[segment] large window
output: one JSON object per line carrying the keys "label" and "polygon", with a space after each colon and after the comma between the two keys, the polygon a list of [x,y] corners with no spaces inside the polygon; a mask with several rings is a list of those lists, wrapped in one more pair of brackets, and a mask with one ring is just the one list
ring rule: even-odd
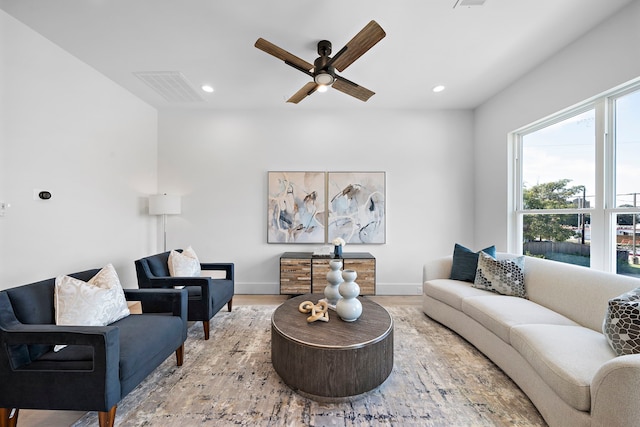
{"label": "large window", "polygon": [[511,233],[512,247],[526,254],[640,277],[640,84],[636,83],[534,124],[514,133],[514,219]]}
{"label": "large window", "polygon": [[619,258],[616,265],[618,273],[640,275],[640,131],[640,89],[630,91],[612,99],[613,108],[612,115],[614,124],[613,141],[615,149],[615,178],[613,183],[614,187],[615,200],[616,248]]}

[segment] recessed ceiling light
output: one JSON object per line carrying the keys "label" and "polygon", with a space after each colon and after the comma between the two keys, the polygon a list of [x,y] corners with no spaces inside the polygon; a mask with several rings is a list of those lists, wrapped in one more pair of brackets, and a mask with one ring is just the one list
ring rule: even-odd
{"label": "recessed ceiling light", "polygon": [[202,85],[201,88],[202,90],[208,93],[212,93],[214,92],[214,88],[212,86],[208,85],[204,84],[206,85]]}
{"label": "recessed ceiling light", "polygon": [[434,87],[433,87],[432,91],[435,93],[441,92],[446,89],[444,85],[438,85]]}

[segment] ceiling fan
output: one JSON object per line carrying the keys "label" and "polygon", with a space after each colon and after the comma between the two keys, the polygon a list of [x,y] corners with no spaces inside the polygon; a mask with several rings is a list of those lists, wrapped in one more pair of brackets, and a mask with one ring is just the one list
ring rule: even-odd
{"label": "ceiling fan", "polygon": [[331,87],[365,102],[375,93],[359,85],[336,74],[337,69],[340,73],[387,35],[379,25],[373,19],[339,51],[332,57],[328,56],[332,53],[332,46],[330,41],[324,40],[318,42],[317,49],[319,56],[312,64],[298,57],[262,38],[256,40],[255,47],[283,61],[288,65],[312,77],[314,81],[307,83],[286,102],[298,103],[306,97],[317,91],[325,91]]}

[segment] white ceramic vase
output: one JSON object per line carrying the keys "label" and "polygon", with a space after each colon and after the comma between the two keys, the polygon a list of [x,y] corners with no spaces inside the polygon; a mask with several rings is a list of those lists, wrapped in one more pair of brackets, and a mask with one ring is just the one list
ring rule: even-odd
{"label": "white ceramic vase", "polygon": [[334,306],[337,304],[338,300],[342,298],[339,291],[339,286],[343,281],[342,274],[340,270],[342,266],[342,260],[333,260],[329,263],[331,270],[327,274],[326,278],[329,284],[325,287],[324,292],[325,297],[327,301],[330,306]]}
{"label": "white ceramic vase", "polygon": [[339,286],[339,292],[342,297],[336,304],[336,311],[342,320],[348,322],[352,322],[358,319],[362,313],[362,304],[357,298],[360,291],[359,285],[354,281],[357,277],[357,272],[353,270],[344,270],[342,273],[343,282]]}

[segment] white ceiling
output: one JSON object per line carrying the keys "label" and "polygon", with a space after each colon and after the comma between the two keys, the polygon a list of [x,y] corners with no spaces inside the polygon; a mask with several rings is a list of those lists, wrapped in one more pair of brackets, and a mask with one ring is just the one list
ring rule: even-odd
{"label": "white ceiling", "polygon": [[[150,104],[159,108],[288,108],[301,109],[324,108],[474,108],[627,4],[637,0],[487,0],[483,6],[453,8],[457,0],[225,0],[0,0],[0,8]],[[381,25],[387,36],[340,75],[377,93],[366,104],[336,90],[314,94],[297,105],[284,102],[311,78],[252,46],[259,36],[312,63],[317,56],[316,45],[321,38],[331,40],[334,54],[372,19]],[[214,94],[203,94],[205,101],[192,103],[170,103],[132,74],[141,71],[179,71],[198,89],[203,82],[215,86]],[[430,89],[437,84],[446,84],[446,91],[436,94]]]}

